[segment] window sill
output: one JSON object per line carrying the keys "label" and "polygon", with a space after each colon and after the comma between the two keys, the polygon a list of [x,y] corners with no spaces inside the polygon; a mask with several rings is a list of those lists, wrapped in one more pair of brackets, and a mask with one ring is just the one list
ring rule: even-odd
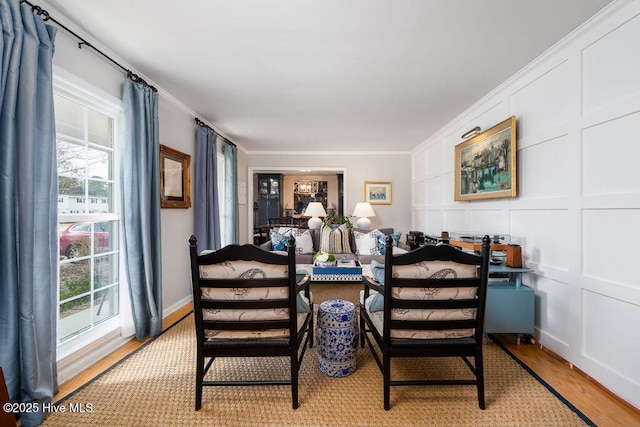
{"label": "window sill", "polygon": [[116,350],[129,341],[132,337],[123,337],[120,330],[119,317],[116,316],[98,327],[90,330],[59,345],[58,346],[57,357],[58,379],[59,385],[63,384],[74,376],[91,366],[96,362]]}

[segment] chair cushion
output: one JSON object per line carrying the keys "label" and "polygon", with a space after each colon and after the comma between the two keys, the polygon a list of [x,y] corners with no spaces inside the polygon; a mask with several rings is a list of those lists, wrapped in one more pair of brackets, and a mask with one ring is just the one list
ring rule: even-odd
{"label": "chair cushion", "polygon": [[[203,300],[266,300],[282,298],[288,292],[286,287],[277,288],[271,287],[263,288],[228,288],[224,289],[218,288],[202,288],[202,294]],[[296,297],[297,313],[307,313],[312,311],[308,300],[301,290]],[[264,320],[269,320],[265,318]]]}
{"label": "chair cushion", "polygon": [[[474,318],[475,313],[468,310],[453,309],[441,310],[394,310],[390,313],[393,320],[462,320]],[[474,334],[474,328],[465,328],[467,329],[449,330],[429,330],[395,329],[391,329],[391,338],[402,339],[431,339],[454,338],[461,338],[472,337]],[[379,293],[372,290],[370,295],[364,302],[364,291],[360,291],[360,301],[364,303],[367,314],[380,336],[383,336],[384,311],[371,311],[371,305],[374,299]]]}
{"label": "chair cushion", "polygon": [[[249,279],[254,277],[263,278],[267,278],[288,277],[287,265],[277,265],[257,262],[255,261],[229,261],[224,263],[200,266],[200,276],[203,278],[242,278]],[[265,287],[261,288],[253,287],[239,288],[214,288],[202,287],[202,298],[212,300],[259,300],[280,299],[286,296],[289,289],[285,286],[280,287]],[[296,296],[297,306],[298,313],[307,313],[311,311],[310,304],[302,292]]]}
{"label": "chair cushion", "polygon": [[[205,330],[205,338],[210,341],[221,340],[236,340],[259,339],[281,339],[289,337],[289,329],[272,329],[259,331],[255,330],[227,330],[221,331],[209,330]],[[309,313],[297,313],[297,321],[298,331],[300,331],[304,324],[306,317],[310,315]],[[207,314],[203,312],[203,316],[207,319]],[[284,317],[288,319],[288,315]]]}
{"label": "chair cushion", "polygon": [[[423,261],[417,264],[403,265],[397,265],[393,267],[393,277],[419,279],[424,278],[471,277],[475,277],[477,272],[476,266],[457,263],[449,261]],[[473,287],[442,288],[438,287],[432,288],[411,288],[395,287],[392,291],[394,298],[401,299],[433,300],[464,299],[476,298],[477,288]],[[375,280],[384,286],[384,265],[376,262],[372,261],[371,270]],[[384,306],[383,294],[377,294],[370,305],[373,312],[383,310]]]}
{"label": "chair cushion", "polygon": [[230,261],[218,264],[204,265],[200,267],[200,278],[245,278],[247,279],[255,277],[262,278],[270,278],[287,277],[288,265],[281,265],[262,263],[254,261],[249,261],[240,260],[236,261]]}
{"label": "chair cushion", "polygon": [[443,278],[451,276],[463,278],[467,278],[476,277],[477,271],[477,266],[458,263],[450,261],[423,261],[415,264],[405,265],[397,265],[393,267],[393,277],[412,278]]}

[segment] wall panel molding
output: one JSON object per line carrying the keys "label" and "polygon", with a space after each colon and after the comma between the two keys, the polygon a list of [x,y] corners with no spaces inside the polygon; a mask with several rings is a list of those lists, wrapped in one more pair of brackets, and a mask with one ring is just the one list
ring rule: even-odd
{"label": "wall panel molding", "polygon": [[[640,355],[640,340],[634,339],[640,319],[640,273],[636,273],[640,223],[640,185],[636,173],[640,150],[638,141],[640,114],[640,0],[617,0],[534,61],[459,115],[413,151],[413,155],[423,160],[432,170],[416,172],[430,179],[413,183],[414,191],[436,193],[415,195],[422,203],[414,204],[412,229],[438,235],[442,231],[486,232],[511,234],[513,243],[522,244],[524,265],[534,269],[534,273],[525,275],[524,283],[534,287],[536,294],[536,338],[544,345],[578,367],[625,400],[640,409],[640,367],[618,353]],[[518,198],[453,202],[453,151],[461,132],[477,125],[486,128],[513,114],[518,119]],[[606,329],[599,323],[604,316]]]}

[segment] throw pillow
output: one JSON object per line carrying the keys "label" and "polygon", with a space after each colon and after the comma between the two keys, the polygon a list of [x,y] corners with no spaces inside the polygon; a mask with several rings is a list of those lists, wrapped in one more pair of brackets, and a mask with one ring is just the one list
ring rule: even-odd
{"label": "throw pillow", "polygon": [[371,264],[370,265],[371,269],[374,279],[378,282],[383,286],[384,286],[385,277],[384,272],[385,274],[385,265],[375,260],[371,260]]}
{"label": "throw pillow", "polygon": [[292,229],[296,244],[296,254],[310,254],[315,253],[313,246],[313,240],[309,229],[304,230],[300,229]]}
{"label": "throw pillow", "polygon": [[362,232],[354,230],[352,231],[353,233],[356,249],[355,255],[381,255],[378,245],[378,239],[381,234],[377,228],[369,232]]}
{"label": "throw pillow", "polygon": [[302,229],[286,227],[281,227],[277,230],[270,230],[270,237],[273,251],[286,251],[289,237],[293,235],[296,242],[296,254],[306,254],[315,253],[313,246],[313,241],[309,229]]}
{"label": "throw pillow", "polygon": [[296,296],[297,313],[310,313],[312,310],[309,302],[302,292],[298,292]]}
{"label": "throw pillow", "polygon": [[[378,239],[378,244],[379,250],[382,255],[384,255],[386,250],[385,248],[387,235],[381,234]],[[392,238],[393,243],[392,243],[394,247],[397,247],[399,243],[402,233],[401,231],[400,231],[389,234]]]}
{"label": "throw pillow", "polygon": [[393,246],[392,249],[392,253],[395,257],[395,255],[399,255],[407,253],[408,251],[402,248],[395,246]]}
{"label": "throw pillow", "polygon": [[343,224],[334,229],[323,224],[320,233],[320,246],[319,250],[324,252],[337,254],[342,253],[352,253],[349,242],[349,230],[346,224]]}
{"label": "throw pillow", "polygon": [[[377,282],[379,282],[381,286],[384,286],[384,280],[385,268],[384,264],[382,264],[374,260],[372,260],[370,265],[373,276]],[[380,311],[384,310],[384,295],[378,291],[373,297],[369,309],[371,312]]]}
{"label": "throw pillow", "polygon": [[272,250],[277,251],[286,251],[287,245],[287,241],[288,237],[274,230],[270,230],[269,235],[272,246]]}
{"label": "throw pillow", "polygon": [[287,236],[294,232],[298,228],[288,227],[282,226],[277,229],[277,232],[283,235],[287,235]]}
{"label": "throw pillow", "polygon": [[[298,313],[311,313],[311,306],[308,299],[304,295],[302,291],[298,292],[296,296],[297,310]],[[308,275],[307,271],[303,269],[296,269],[296,281],[298,285],[304,277]]]}

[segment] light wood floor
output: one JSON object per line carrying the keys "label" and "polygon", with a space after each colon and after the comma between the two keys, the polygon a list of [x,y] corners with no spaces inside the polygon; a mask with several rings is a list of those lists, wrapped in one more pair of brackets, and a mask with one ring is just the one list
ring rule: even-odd
{"label": "light wood floor", "polygon": [[640,426],[640,411],[620,399],[585,374],[570,366],[570,364],[538,344],[524,343],[517,345],[515,336],[510,334],[500,334],[495,337],[540,377],[598,426],[623,426],[627,427]]}
{"label": "light wood floor", "polygon": [[[545,381],[591,420],[599,426],[623,426],[627,427],[640,426],[640,411],[627,404],[602,387],[583,373],[573,368],[566,362],[545,349],[541,349],[539,345],[528,343],[517,344],[512,334],[497,335],[497,339]],[[61,386],[59,392],[54,398],[54,402],[65,396],[95,377],[144,344],[134,339],[128,343]],[[192,305],[188,304],[163,320],[163,329],[167,328],[191,311]]]}

